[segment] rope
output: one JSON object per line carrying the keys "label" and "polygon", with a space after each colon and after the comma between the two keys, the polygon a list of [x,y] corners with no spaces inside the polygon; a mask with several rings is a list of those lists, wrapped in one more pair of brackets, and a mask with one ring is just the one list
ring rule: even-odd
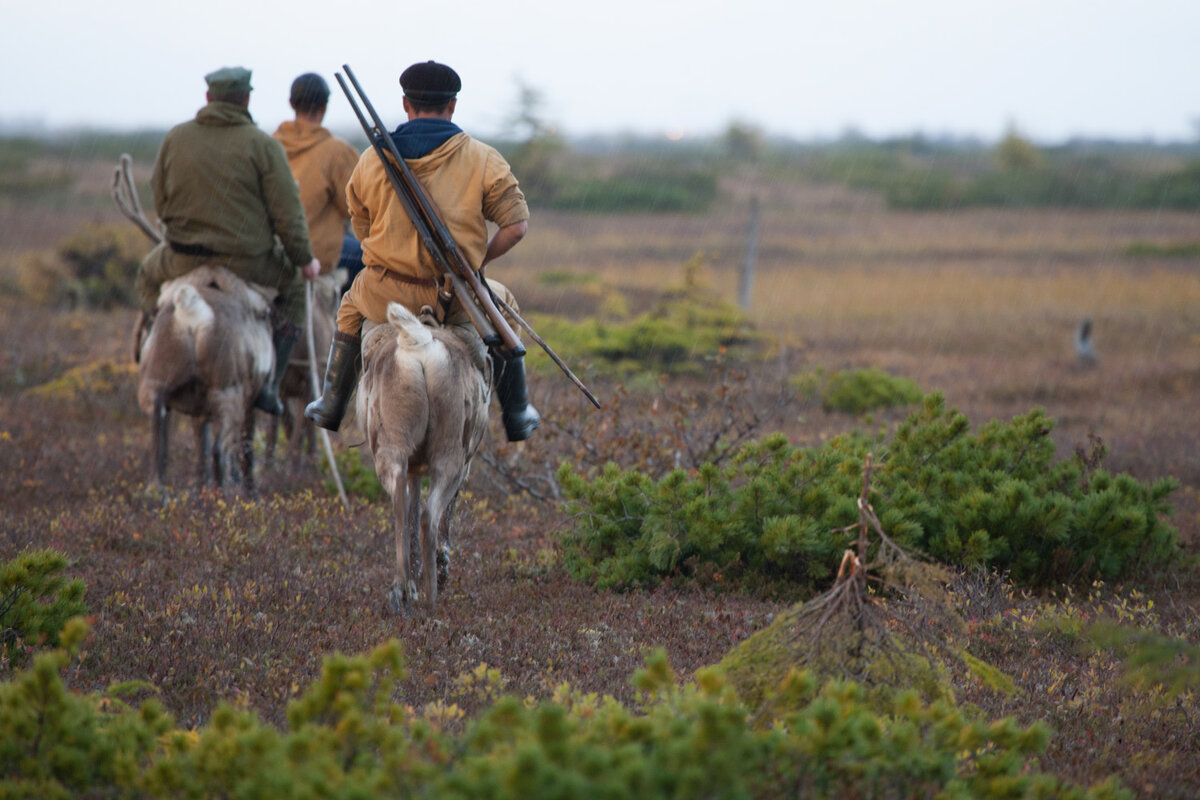
{"label": "rope", "polygon": [[[314,281],[307,281],[306,286],[305,298],[306,312],[306,341],[308,352],[308,361],[313,400],[321,399],[315,357],[315,341],[313,329],[313,300],[316,288]],[[327,430],[314,425],[320,433],[327,458],[343,508],[348,508],[349,502],[335,460],[330,438]]]}

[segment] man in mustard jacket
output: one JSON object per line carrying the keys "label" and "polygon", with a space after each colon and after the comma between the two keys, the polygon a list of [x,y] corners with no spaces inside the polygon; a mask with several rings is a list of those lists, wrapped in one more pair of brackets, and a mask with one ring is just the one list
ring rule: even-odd
{"label": "man in mustard jacket", "polygon": [[294,120],[282,122],[273,135],[283,146],[289,164],[299,186],[300,199],[305,211],[313,252],[322,265],[322,274],[328,274],[337,267],[342,248],[346,222],[350,216],[346,198],[346,187],[359,157],[358,151],[344,140],[336,137],[322,125],[330,93],[329,85],[319,74],[307,73],[296,78],[291,87],[289,102],[295,113]]}
{"label": "man in mustard jacket", "polygon": [[[452,236],[473,268],[478,270],[510,250],[526,234],[529,208],[506,160],[493,148],[469,136],[451,121],[461,83],[455,70],[431,61],[412,65],[400,77],[407,121],[390,134],[398,150],[440,210]],[[387,177],[377,153],[370,147],[360,158],[346,190],[354,233],[361,242],[365,267],[343,297],[326,372],[323,397],[307,406],[306,417],[323,427],[338,430],[357,379],[362,320],[385,323],[388,302],[396,301],[418,314],[422,305],[438,307],[439,272]],[[493,357],[493,372],[507,437],[511,441],[526,440],[541,423],[537,411],[528,403],[523,360]],[[445,323],[474,328],[456,298],[446,315]],[[517,311],[516,302],[505,286],[489,279],[491,289]],[[498,226],[495,235],[488,239],[488,221]]]}
{"label": "man in mustard jacket", "polygon": [[194,119],[168,131],[158,153],[151,180],[157,217],[165,224],[165,239],[145,257],[135,283],[145,312],[153,315],[161,284],[203,265],[222,265],[247,281],[276,288],[275,370],[256,399],[256,407],[277,415],[283,411],[276,391],[291,351],[300,334],[305,302],[304,279],[313,280],[322,268],[312,252],[307,225],[297,186],[280,143],[256,127],[248,109],[251,71],[236,66],[206,74],[207,102]]}

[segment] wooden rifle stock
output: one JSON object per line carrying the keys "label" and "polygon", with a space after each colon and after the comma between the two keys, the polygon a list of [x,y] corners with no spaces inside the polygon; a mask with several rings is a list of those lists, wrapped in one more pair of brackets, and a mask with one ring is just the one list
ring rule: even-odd
{"label": "wooden rifle stock", "polygon": [[351,83],[371,117],[369,123],[340,73],[335,76],[384,166],[387,176],[415,227],[424,246],[441,272],[448,277],[455,292],[485,344],[498,350],[506,358],[522,357],[526,351],[520,340],[494,303],[491,293],[468,262],[430,197],[398,151],[390,135],[348,65],[342,65]]}

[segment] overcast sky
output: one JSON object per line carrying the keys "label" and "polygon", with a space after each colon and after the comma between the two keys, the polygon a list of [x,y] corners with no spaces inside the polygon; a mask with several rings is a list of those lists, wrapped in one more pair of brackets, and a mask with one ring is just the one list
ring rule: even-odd
{"label": "overcast sky", "polygon": [[252,0],[0,0],[0,123],[115,128],[166,127],[192,117],[204,101],[204,73],[223,66],[242,65],[254,70],[251,114],[268,131],[291,115],[286,101],[291,79],[305,71],[320,72],[334,89],[327,124],[341,130],[357,125],[332,76],[348,62],[385,120],[400,122],[398,75],[410,62],[433,59],[453,65],[464,81],[455,121],[481,137],[505,130],[521,83],[542,93],[542,116],[567,135],[625,132],[691,136],[718,133],[735,120],[792,138],[836,137],[850,128],[872,137],[915,133],[997,139],[1009,127],[1049,144],[1076,136],[1167,141],[1194,140],[1200,133],[1200,0],[578,0],[428,1],[303,0],[281,3]]}

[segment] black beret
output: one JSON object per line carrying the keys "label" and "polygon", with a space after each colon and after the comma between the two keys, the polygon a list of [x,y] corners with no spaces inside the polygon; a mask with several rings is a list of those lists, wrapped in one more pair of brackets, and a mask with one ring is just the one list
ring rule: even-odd
{"label": "black beret", "polygon": [[292,105],[304,110],[321,108],[327,105],[330,92],[327,82],[319,75],[315,73],[306,73],[296,78],[291,85],[290,100]]}
{"label": "black beret", "polygon": [[410,66],[401,74],[399,81],[405,95],[415,101],[422,103],[446,103],[455,98],[461,87],[461,79],[451,67],[430,60]]}

